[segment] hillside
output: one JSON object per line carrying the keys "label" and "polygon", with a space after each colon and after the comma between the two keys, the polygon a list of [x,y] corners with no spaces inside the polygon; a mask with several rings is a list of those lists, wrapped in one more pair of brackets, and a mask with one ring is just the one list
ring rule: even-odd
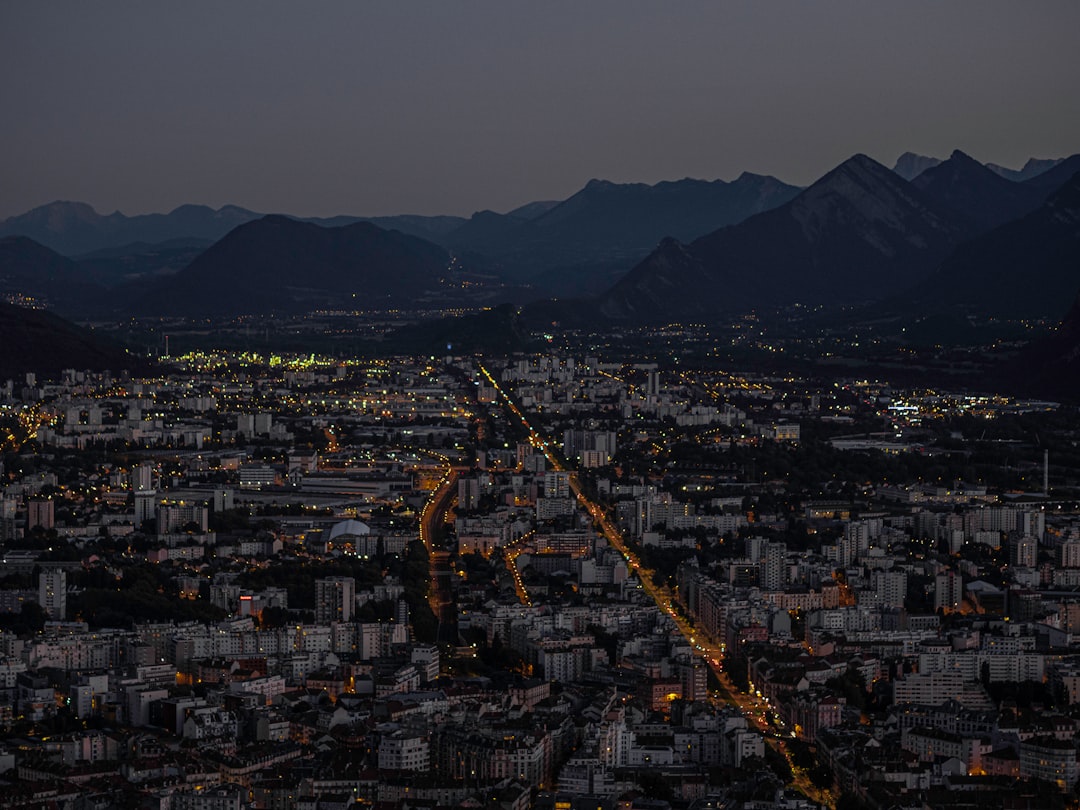
{"label": "hillside", "polygon": [[47,377],[67,368],[101,371],[107,369],[117,372],[126,369],[134,372],[148,368],[148,361],[133,356],[91,332],[81,328],[46,311],[23,308],[0,302],[0,380],[23,377],[27,372],[34,372],[40,377]]}
{"label": "hillside", "polygon": [[136,303],[137,311],[160,314],[232,316],[242,314],[303,311],[317,308],[376,309],[418,304],[427,295],[435,295],[444,285],[451,258],[443,248],[394,231],[386,231],[368,223],[358,223],[338,228],[325,228],[279,216],[269,216],[238,228],[203,252],[185,269],[152,285]]}

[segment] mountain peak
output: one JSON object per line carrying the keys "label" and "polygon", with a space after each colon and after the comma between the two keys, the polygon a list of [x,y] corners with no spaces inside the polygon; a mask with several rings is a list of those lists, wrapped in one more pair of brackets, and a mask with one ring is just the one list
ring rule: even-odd
{"label": "mountain peak", "polygon": [[1031,157],[1026,162],[1020,172],[1024,179],[1034,176],[1056,166],[1064,161],[1064,158],[1054,158],[1042,159]]}
{"label": "mountain peak", "polygon": [[884,166],[866,155],[859,153],[849,158],[827,173],[808,188],[806,193],[820,193],[828,191],[837,192],[850,190],[852,183],[864,188],[871,185],[899,186],[896,175]]}
{"label": "mountain peak", "polygon": [[[421,239],[386,230],[366,221],[335,227],[324,227],[275,213],[237,227],[194,259],[186,268],[149,288],[137,304],[141,312],[166,311],[200,315],[298,311],[332,305],[344,297],[354,305],[362,302],[373,308],[396,305],[439,290],[449,259],[444,249]],[[205,290],[212,284],[216,295],[207,297]]]}
{"label": "mountain peak", "polygon": [[918,188],[925,189],[942,182],[956,183],[968,178],[975,178],[979,181],[992,187],[1000,187],[1003,180],[983,164],[960,150],[954,150],[948,159],[926,170],[911,181]]}
{"label": "mountain peak", "polygon": [[55,225],[61,223],[94,222],[102,217],[90,204],[84,202],[57,200],[35,208],[21,215],[9,218],[7,222],[13,222],[19,220],[45,222]]}
{"label": "mountain peak", "polygon": [[591,178],[585,185],[582,190],[587,191],[608,190],[616,187],[617,184],[610,181],[596,178]]}
{"label": "mountain peak", "polygon": [[779,183],[781,182],[771,175],[764,175],[747,171],[743,171],[735,180],[731,181],[730,185],[742,185],[753,186],[768,183]]}
{"label": "mountain peak", "polygon": [[965,165],[970,164],[975,164],[983,168],[985,168],[982,164],[961,150],[955,148],[950,156],[949,161],[954,161],[959,164]]}
{"label": "mountain peak", "polygon": [[1035,178],[1052,169],[1064,161],[1064,158],[1057,158],[1043,159],[1030,157],[1019,170],[992,163],[987,163],[986,167],[998,175],[1015,182],[1024,182]]}
{"label": "mountain peak", "polygon": [[955,150],[947,160],[927,170],[911,181],[913,185],[942,207],[951,211],[959,221],[978,232],[984,231],[1026,214],[1038,207],[1041,201],[1040,193],[1005,178],[960,150]]}
{"label": "mountain peak", "polygon": [[909,182],[926,170],[943,162],[938,158],[921,155],[911,152],[904,152],[897,160],[892,171]]}
{"label": "mountain peak", "polygon": [[309,224],[303,223],[287,215],[281,214],[268,214],[252,222],[259,223],[263,223],[269,225],[290,225],[294,224],[300,226]]}

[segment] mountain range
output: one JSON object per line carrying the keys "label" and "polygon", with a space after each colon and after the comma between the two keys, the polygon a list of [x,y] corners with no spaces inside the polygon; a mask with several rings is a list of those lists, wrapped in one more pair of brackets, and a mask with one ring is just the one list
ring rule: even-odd
{"label": "mountain range", "polygon": [[[88,203],[56,201],[0,222],[0,237],[16,235],[25,236],[63,255],[73,257],[131,245],[145,245],[181,240],[195,240],[210,244],[239,226],[267,216],[241,207],[229,205],[216,209],[200,205],[183,205],[166,214],[148,214],[129,217],[119,212],[101,216]],[[360,222],[369,222],[383,228],[397,230],[429,240],[436,240],[465,222],[459,217],[401,215],[382,217],[337,216],[326,218],[297,218],[326,227],[339,227]]]}
{"label": "mountain range", "polygon": [[710,234],[686,245],[670,238],[601,298],[601,311],[610,318],[639,320],[712,319],[717,313],[757,307],[861,301],[880,297],[890,287],[924,276],[942,259],[961,234],[959,226],[924,194],[885,167],[865,155],[856,155],[837,167],[785,205]]}
{"label": "mountain range", "polygon": [[[795,305],[850,304],[888,300],[905,302],[900,309],[974,302],[983,314],[1025,303],[1024,314],[1060,317],[1059,301],[1072,299],[1080,284],[1079,228],[1072,215],[1070,180],[1053,200],[1044,204],[1047,189],[1080,160],[1073,157],[1022,183],[1004,179],[959,151],[947,160],[926,169],[911,182],[860,154],[837,167],[786,204],[685,244],[669,238],[598,300],[597,310],[615,320],[649,321],[708,320],[720,313]],[[1042,292],[1072,285],[1065,299],[1057,299]],[[1017,297],[1007,290],[1024,277],[1027,290]]]}
{"label": "mountain range", "polygon": [[[984,164],[986,168],[1005,179],[1015,182],[1022,182],[1033,178],[1047,171],[1063,161],[1059,158],[1045,159],[1029,158],[1021,169],[1012,169],[992,163]],[[897,160],[893,167],[893,171],[905,179],[911,181],[924,172],[943,162],[941,158],[922,155],[911,152],[905,152]]]}
{"label": "mountain range", "polygon": [[787,202],[800,190],[771,177],[745,173],[732,182],[687,179],[654,184],[618,184],[601,180],[591,180],[580,191],[536,216],[526,217],[520,211],[502,215],[489,211],[480,211],[442,241],[452,249],[482,254],[497,261],[508,278],[517,281],[535,281],[539,275],[569,268],[621,263],[624,270],[649,253],[661,239],[669,236],[689,240]]}
{"label": "mountain range", "polygon": [[[893,171],[864,155],[855,155],[803,190],[760,175],[744,175],[731,183],[685,180],[651,186],[593,181],[567,200],[530,203],[505,214],[481,212],[470,218],[397,217],[371,222],[344,216],[313,222],[228,208],[216,212],[190,205],[180,216],[100,217],[81,204],[55,204],[3,222],[4,228],[33,228],[68,245],[145,235],[173,235],[162,241],[134,241],[66,257],[25,235],[0,236],[0,296],[33,301],[74,317],[95,313],[223,317],[251,314],[293,314],[316,310],[440,309],[455,304],[494,306],[526,289],[536,298],[573,292],[589,294],[576,300],[540,301],[526,310],[536,319],[597,325],[709,321],[749,310],[840,306],[902,326],[920,319],[1065,319],[1053,338],[1024,355],[1028,370],[1051,390],[1056,373],[1075,374],[1080,350],[1080,304],[1065,312],[1080,290],[1080,155],[1053,161],[1033,161],[1011,174],[956,152],[944,160],[904,156]],[[132,367],[132,358],[44,312],[4,306],[0,311],[0,378],[31,368]],[[461,323],[421,325],[401,332],[403,346],[471,345],[497,327],[507,347],[521,342],[512,310],[495,308],[496,314]],[[232,218],[247,219],[216,238],[206,230],[178,235],[180,221],[223,228]],[[404,232],[427,229],[432,240]]]}
{"label": "mountain range", "polygon": [[910,181],[913,185],[938,204],[948,209],[953,218],[969,232],[982,232],[1024,215],[1038,207],[1046,197],[1045,191],[1039,187],[1006,179],[957,149],[947,160],[927,169]]}
{"label": "mountain range", "polygon": [[[1007,278],[1021,255],[1042,258],[1024,268],[1030,279],[1044,271],[1056,278],[1054,289],[1068,284],[1071,242],[1046,238],[1047,222],[1062,224],[1063,201],[1045,211],[1039,206],[1080,168],[1080,155],[1063,160],[1030,160],[1012,179],[958,151],[943,161],[906,153],[892,171],[862,154],[849,159],[804,190],[767,176],[746,174],[731,182],[687,179],[650,185],[591,181],[567,200],[533,202],[504,214],[484,210],[469,218],[399,216],[368,221],[346,216],[310,221],[276,215],[263,217],[245,209],[184,206],[168,215],[100,216],[83,203],[54,203],[0,223],[0,232],[25,231],[32,235],[0,237],[0,294],[33,298],[70,315],[151,313],[200,316],[299,311],[322,308],[374,309],[390,307],[437,308],[451,303],[476,306],[557,297],[587,296],[591,303],[570,310],[619,321],[704,319],[742,309],[894,300],[910,289],[909,306],[968,300],[990,308],[988,297],[963,291],[979,287],[977,266]],[[142,238],[66,258],[31,239],[34,234],[66,247]],[[1015,245],[1043,233],[1042,242],[1020,253],[989,240],[1002,228]],[[1000,297],[1002,284],[982,284]]]}

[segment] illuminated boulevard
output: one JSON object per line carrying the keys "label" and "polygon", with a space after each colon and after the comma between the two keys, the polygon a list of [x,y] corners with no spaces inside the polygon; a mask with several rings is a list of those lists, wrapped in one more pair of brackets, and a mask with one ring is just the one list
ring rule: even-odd
{"label": "illuminated boulevard", "polygon": [[616,550],[624,556],[631,574],[636,576],[642,588],[708,666],[721,686],[713,699],[735,705],[752,724],[762,733],[767,744],[785,759],[793,775],[792,784],[813,800],[830,807],[835,807],[835,799],[829,791],[822,791],[812,784],[804,770],[795,765],[784,740],[766,720],[767,705],[756,697],[738,691],[723,669],[724,645],[695,629],[676,608],[673,596],[668,587],[654,583],[654,571],[643,566],[638,556],[624,542],[621,534],[611,522],[602,507],[590,499],[582,489],[577,472],[567,467],[552,449],[552,443],[540,435],[486,367],[481,364],[479,368],[496,391],[507,408],[525,427],[532,445],[542,451],[554,470],[569,473],[569,485],[581,507],[590,514],[596,528]]}
{"label": "illuminated boulevard", "polygon": [[431,586],[428,595],[428,603],[438,622],[438,642],[443,643],[457,643],[456,612],[450,585],[451,569],[449,552],[437,545],[440,535],[438,530],[455,498],[458,471],[449,464],[449,460],[442,457],[445,464],[445,471],[438,485],[424,505],[419,522],[420,537],[429,556]]}

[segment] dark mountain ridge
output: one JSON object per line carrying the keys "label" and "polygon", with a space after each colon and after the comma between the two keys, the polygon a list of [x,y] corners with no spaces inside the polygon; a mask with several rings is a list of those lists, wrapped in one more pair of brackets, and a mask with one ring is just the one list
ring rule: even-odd
{"label": "dark mountain ridge", "polygon": [[909,183],[865,155],[856,155],[837,167],[785,205],[708,234],[687,245],[669,238],[600,299],[600,309],[608,318],[657,320],[708,319],[720,312],[764,306],[850,302],[878,298],[898,284],[906,284],[929,273],[964,233],[951,216]]}
{"label": "dark mountain ridge", "polygon": [[76,255],[136,242],[157,243],[179,238],[193,238],[210,241],[219,239],[235,227],[259,217],[256,213],[234,206],[225,206],[217,210],[201,205],[183,205],[166,214],[150,214],[128,217],[119,212],[101,216],[87,203],[58,201],[34,209],[24,214],[8,218],[0,224],[0,235],[23,235],[64,255]]}
{"label": "dark mountain ridge", "polygon": [[1043,159],[1029,158],[1021,169],[1017,170],[991,163],[984,164],[986,167],[1003,178],[1016,182],[1021,182],[1029,180],[1047,171],[1062,162],[1062,158]]}
{"label": "dark mountain ridge", "polygon": [[685,179],[654,184],[619,184],[593,179],[577,193],[531,219],[515,211],[505,215],[483,210],[443,241],[454,249],[480,252],[500,261],[509,278],[526,280],[567,267],[576,267],[586,274],[591,263],[607,266],[622,260],[628,268],[667,236],[688,240],[789,201],[799,190],[773,178],[745,173],[733,182]]}
{"label": "dark mountain ridge", "polygon": [[1004,224],[957,247],[936,271],[904,298],[906,310],[925,312],[944,311],[1005,318],[1060,318],[1080,288],[1080,175],[1079,171],[1037,209],[1016,220]]}
{"label": "dark mountain ridge", "polygon": [[79,313],[99,302],[104,292],[100,285],[91,282],[76,263],[29,238],[18,236],[0,237],[0,295],[13,299],[26,299],[62,313]]}
{"label": "dark mountain ridge", "polygon": [[239,227],[199,255],[187,268],[156,283],[137,301],[137,311],[191,315],[224,315],[299,311],[321,307],[365,309],[415,304],[426,292],[436,291],[442,283],[451,259],[444,249],[423,240],[363,222],[336,228],[325,228],[274,214]]}
{"label": "dark mountain ridge", "polygon": [[1045,196],[1063,187],[1080,169],[1080,154],[1074,154],[1041,173],[1024,181],[1025,186],[1040,189]]}
{"label": "dark mountain ridge", "polygon": [[921,155],[910,152],[904,152],[897,160],[893,167],[893,172],[910,182],[925,171],[936,166],[943,161],[939,158]]}
{"label": "dark mountain ridge", "polygon": [[76,326],[47,311],[23,308],[0,301],[0,380],[19,377],[31,371],[43,377],[51,376],[66,368],[100,371],[108,369],[117,372],[125,369],[136,372],[148,369],[149,363],[104,340],[90,331]]}
{"label": "dark mountain ridge", "polygon": [[158,243],[145,243],[139,242],[113,248],[106,248],[73,258],[75,263],[86,279],[102,286],[113,288],[157,276],[170,275],[180,271],[211,245],[210,241],[191,238],[180,238]]}
{"label": "dark mountain ridge", "polygon": [[961,151],[955,150],[948,159],[924,171],[911,181],[913,185],[944,208],[949,209],[958,221],[965,222],[972,233],[983,232],[1035,210],[1045,199],[1046,194],[1038,187],[1017,183],[1000,176]]}
{"label": "dark mountain ridge", "polygon": [[[216,209],[201,205],[183,205],[166,214],[156,213],[129,217],[119,212],[101,216],[88,203],[56,201],[0,222],[0,236],[18,235],[27,237],[61,254],[75,256],[135,243],[155,244],[178,239],[194,239],[209,242],[216,241],[240,225],[262,218],[265,214],[230,205]],[[329,227],[335,227],[369,221],[385,229],[394,229],[430,240],[440,238],[465,222],[461,217],[403,215],[379,217],[340,216],[325,218],[294,218]]]}

